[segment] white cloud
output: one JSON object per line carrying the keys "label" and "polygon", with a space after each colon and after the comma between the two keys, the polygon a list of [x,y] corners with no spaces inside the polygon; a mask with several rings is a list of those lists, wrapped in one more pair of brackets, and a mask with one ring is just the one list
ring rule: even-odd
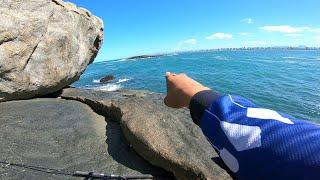
{"label": "white cloud", "polygon": [[316,36],[313,38],[317,41],[320,41],[320,36]]}
{"label": "white cloud", "polygon": [[177,45],[177,46],[174,50],[174,51],[178,51],[191,50],[195,48],[197,44],[197,39],[193,38],[185,40],[179,42]]}
{"label": "white cloud", "polygon": [[[306,32],[318,34],[320,33],[320,28],[314,28],[306,26],[300,27],[295,27],[288,25],[282,25],[276,26],[270,25],[272,26],[264,26],[259,28],[262,30],[264,30],[268,32],[278,32],[288,34],[285,36],[293,37],[302,36],[301,32]],[[288,35],[291,34],[293,35]]]}
{"label": "white cloud", "polygon": [[207,40],[212,40],[216,39],[223,40],[228,40],[232,39],[233,36],[231,34],[221,33],[215,33],[211,35],[206,37]]}
{"label": "white cloud", "polygon": [[265,26],[259,28],[261,29],[269,32],[273,32],[288,33],[298,33],[303,32],[303,31],[308,29],[308,27],[294,27],[287,25],[281,25],[277,26]]}
{"label": "white cloud", "polygon": [[250,34],[246,32],[242,32],[238,34],[244,36],[246,36]]}
{"label": "white cloud", "polygon": [[296,33],[292,33],[290,34],[286,34],[283,36],[290,37],[300,37],[304,35],[302,34]]}
{"label": "white cloud", "polygon": [[251,18],[245,18],[240,21],[248,24],[253,24],[253,19]]}
{"label": "white cloud", "polygon": [[307,30],[310,32],[315,33],[320,33],[320,28],[308,28]]}
{"label": "white cloud", "polygon": [[197,44],[197,40],[193,38],[191,39],[187,39],[189,40],[182,41],[182,45],[183,44],[196,45]]}

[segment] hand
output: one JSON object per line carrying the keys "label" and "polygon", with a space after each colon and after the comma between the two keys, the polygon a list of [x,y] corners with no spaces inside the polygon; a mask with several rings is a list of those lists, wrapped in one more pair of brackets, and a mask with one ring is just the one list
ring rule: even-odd
{"label": "hand", "polygon": [[168,72],[166,73],[167,91],[167,95],[164,100],[164,103],[168,106],[174,108],[179,108],[188,107],[191,99],[195,94],[201,91],[205,90],[209,90],[210,89],[202,85],[196,81],[188,77],[187,75],[183,74],[176,74]]}

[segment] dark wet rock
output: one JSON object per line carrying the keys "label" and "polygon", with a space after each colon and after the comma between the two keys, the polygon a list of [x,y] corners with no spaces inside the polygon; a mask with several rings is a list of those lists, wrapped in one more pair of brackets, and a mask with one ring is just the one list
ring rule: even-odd
{"label": "dark wet rock", "polygon": [[[111,173],[123,175],[139,175],[144,174],[159,175],[167,177],[171,175],[162,169],[153,166],[138,155],[130,146],[122,133],[121,128],[118,122],[112,121],[96,113],[87,105],[77,101],[58,99],[42,99],[5,102],[0,104],[0,161],[4,161],[12,163],[19,163],[50,168],[59,169],[65,171],[91,171],[103,173]],[[73,177],[58,175],[54,175],[11,166],[0,163],[0,179],[74,179]]]}
{"label": "dark wet rock", "polygon": [[133,147],[135,151],[152,164],[165,169],[173,173],[177,179],[231,179],[228,173],[217,164],[220,159],[200,130],[191,120],[188,110],[177,110],[165,107],[163,103],[163,95],[142,91],[123,90],[114,92],[102,92],[90,90],[68,89],[64,89],[61,95],[62,98],[76,100],[87,104],[94,109],[100,114],[116,122],[120,122],[122,130],[126,138]]}
{"label": "dark wet rock", "polygon": [[71,84],[77,80],[87,67],[95,58],[101,46],[103,37],[103,24],[101,20],[93,15],[87,10],[82,8],[78,8],[73,4],[64,2],[61,0],[0,0],[0,102],[4,101],[20,99],[26,99],[55,92]]}
{"label": "dark wet rock", "polygon": [[100,83],[107,83],[115,79],[116,78],[112,75],[108,75],[100,79]]}

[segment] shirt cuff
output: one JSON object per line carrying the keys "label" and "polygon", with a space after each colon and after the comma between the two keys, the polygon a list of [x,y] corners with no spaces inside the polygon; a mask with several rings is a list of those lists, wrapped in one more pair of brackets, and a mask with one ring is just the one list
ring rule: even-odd
{"label": "shirt cuff", "polygon": [[205,91],[201,91],[194,95],[191,100],[189,106],[191,116],[195,124],[196,124],[199,126],[200,126],[201,120],[204,113],[205,109],[210,107],[213,102],[220,96],[220,94],[212,90],[203,90]]}

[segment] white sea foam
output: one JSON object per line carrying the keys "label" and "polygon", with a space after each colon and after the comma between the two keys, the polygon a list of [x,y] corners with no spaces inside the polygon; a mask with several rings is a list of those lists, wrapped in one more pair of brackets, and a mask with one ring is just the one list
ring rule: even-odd
{"label": "white sea foam", "polygon": [[123,79],[119,79],[117,83],[121,83],[126,82],[132,80],[132,78],[121,78]]}
{"label": "white sea foam", "polygon": [[[132,80],[132,78],[121,78],[115,83],[118,84]],[[101,84],[100,79],[93,79],[92,83],[93,82],[95,84],[100,84],[100,82]]]}
{"label": "white sea foam", "polygon": [[118,62],[121,62],[128,61],[128,59],[122,59],[118,60]]}
{"label": "white sea foam", "polygon": [[93,81],[91,82],[96,83],[100,83],[100,80],[98,79],[93,79]]}
{"label": "white sea foam", "polygon": [[282,57],[282,59],[299,59],[296,57],[289,56],[287,57]]}
{"label": "white sea foam", "polygon": [[284,59],[290,59],[303,60],[315,60],[315,58],[305,57],[294,57],[290,56],[288,57],[281,57]]}
{"label": "white sea foam", "polygon": [[300,62],[294,61],[286,60],[288,61],[284,61],[285,63],[292,64],[298,64]]}
{"label": "white sea foam", "polygon": [[104,85],[102,86],[86,88],[89,89],[104,91],[115,91],[120,89],[123,87],[119,84],[115,84],[111,83],[109,84]]}
{"label": "white sea foam", "polygon": [[168,54],[164,56],[170,57],[180,55],[177,53],[171,53],[173,54]]}
{"label": "white sea foam", "polygon": [[228,58],[223,56],[215,56],[214,58],[218,60],[228,60]]}

